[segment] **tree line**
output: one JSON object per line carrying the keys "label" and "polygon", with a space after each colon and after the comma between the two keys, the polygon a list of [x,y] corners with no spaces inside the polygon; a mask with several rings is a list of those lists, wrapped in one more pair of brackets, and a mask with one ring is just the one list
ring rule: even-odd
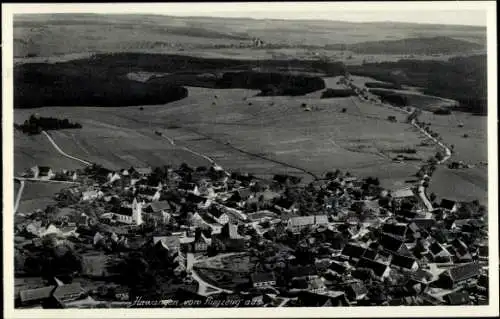
{"label": "tree line", "polygon": [[74,129],[78,128],[82,128],[82,124],[70,122],[67,118],[61,119],[54,118],[50,117],[40,117],[35,115],[31,115],[29,119],[25,121],[22,125],[15,124],[15,128],[19,129],[24,133],[31,134],[29,135],[40,134],[44,130]]}

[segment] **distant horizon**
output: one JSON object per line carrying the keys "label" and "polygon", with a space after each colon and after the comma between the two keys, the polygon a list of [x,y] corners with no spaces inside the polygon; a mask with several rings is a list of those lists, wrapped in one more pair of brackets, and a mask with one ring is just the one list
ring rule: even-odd
{"label": "distant horizon", "polygon": [[149,15],[190,18],[224,18],[266,20],[332,21],[350,23],[395,23],[481,27],[487,27],[487,9],[492,5],[484,1],[473,2],[467,1],[444,1],[442,2],[394,2],[390,3],[372,2],[353,2],[349,3],[331,2],[295,2],[225,3],[151,3],[135,4],[128,6],[123,6],[116,4],[77,4],[73,5],[61,4],[54,5],[42,4],[35,6],[27,5],[18,5],[19,10],[16,14],[55,14],[60,13],[114,15]]}

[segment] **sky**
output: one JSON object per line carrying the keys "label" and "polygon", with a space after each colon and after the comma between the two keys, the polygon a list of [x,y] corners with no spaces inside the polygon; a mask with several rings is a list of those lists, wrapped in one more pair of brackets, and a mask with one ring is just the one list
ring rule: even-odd
{"label": "sky", "polygon": [[296,19],[350,21],[355,22],[376,22],[385,21],[440,24],[472,25],[487,26],[486,10],[495,10],[495,3],[490,1],[451,1],[421,2],[414,1],[410,2],[277,2],[203,3],[145,3],[67,4],[38,4],[34,5],[26,4],[18,5],[22,13],[52,13],[56,12],[103,13],[135,13],[179,16],[241,17],[259,19]]}

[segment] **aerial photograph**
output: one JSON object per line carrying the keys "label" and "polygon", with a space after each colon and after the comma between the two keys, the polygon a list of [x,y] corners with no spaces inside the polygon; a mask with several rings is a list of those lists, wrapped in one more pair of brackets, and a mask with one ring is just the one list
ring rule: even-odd
{"label": "aerial photograph", "polygon": [[380,12],[312,14],[266,10],[265,3],[254,3],[255,11],[208,11],[197,14],[195,4],[185,4],[185,13],[172,12],[78,13],[34,13],[13,15],[13,226],[14,307],[18,309],[328,307],[489,305],[488,158],[487,31],[485,11],[470,12],[470,22],[446,11],[433,15],[417,14],[411,21],[402,21],[408,13]]}

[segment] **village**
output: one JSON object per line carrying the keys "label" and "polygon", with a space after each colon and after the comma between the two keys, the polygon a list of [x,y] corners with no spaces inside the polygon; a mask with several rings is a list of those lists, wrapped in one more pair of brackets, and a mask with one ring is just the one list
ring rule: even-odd
{"label": "village", "polygon": [[[421,186],[413,186],[393,191],[383,190],[377,178],[369,177],[362,179],[339,170],[329,172],[313,182],[305,184],[297,176],[275,175],[271,181],[240,172],[227,172],[218,165],[195,167],[183,164],[179,167],[133,167],[115,172],[95,164],[76,171],[54,171],[48,167],[33,167],[21,178],[50,181],[66,181],[69,186],[56,195],[57,204],[28,214],[17,214],[15,228],[16,305],[21,308],[177,307],[294,307],[396,305],[480,305],[488,303],[488,257],[487,208],[476,201],[464,202],[432,198],[428,201]],[[424,184],[432,176],[433,164],[427,164],[417,174]]]}

